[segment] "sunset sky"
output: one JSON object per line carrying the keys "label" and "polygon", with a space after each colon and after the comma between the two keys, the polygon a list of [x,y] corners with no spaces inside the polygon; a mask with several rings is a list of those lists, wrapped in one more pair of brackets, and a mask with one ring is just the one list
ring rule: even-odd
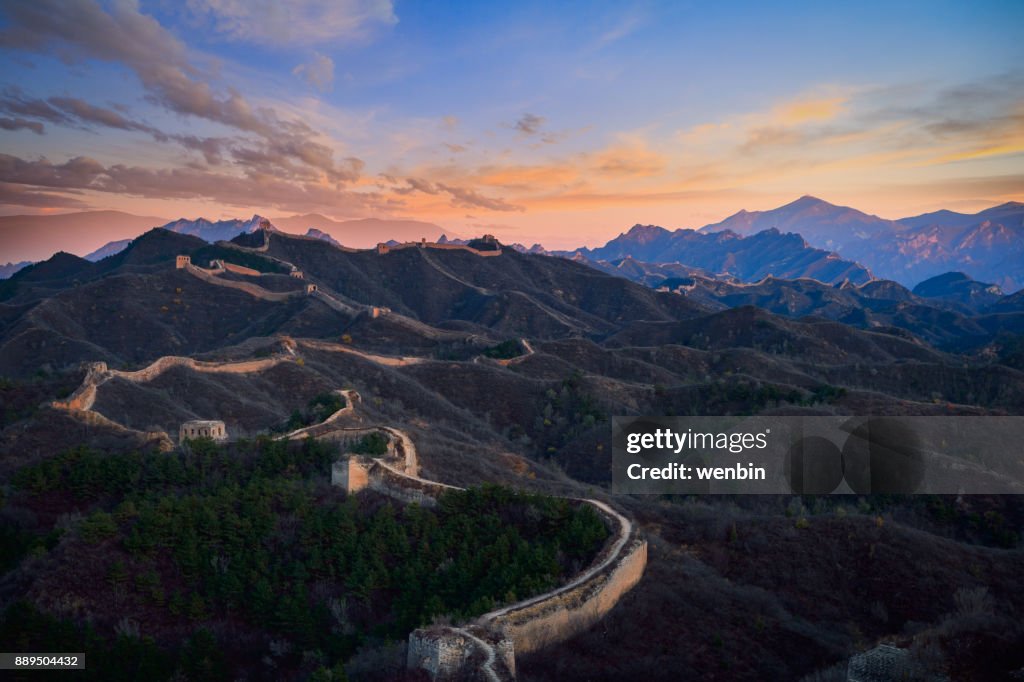
{"label": "sunset sky", "polygon": [[409,3],[384,0],[189,0],[185,1],[1,0],[0,10],[0,214],[62,212],[102,208],[170,218],[276,216],[315,212],[339,219],[373,216],[426,219],[462,235],[491,231],[505,240],[559,247],[601,243],[635,223],[695,228],[740,210],[770,209],[807,193],[892,219],[943,208],[971,212],[1024,195],[1024,2],[860,2],[856,3],[624,2]]}

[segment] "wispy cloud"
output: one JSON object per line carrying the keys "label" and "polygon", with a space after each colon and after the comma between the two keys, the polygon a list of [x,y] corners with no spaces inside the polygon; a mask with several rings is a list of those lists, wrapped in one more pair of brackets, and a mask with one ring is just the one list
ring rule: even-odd
{"label": "wispy cloud", "polygon": [[[149,104],[177,115],[209,122],[229,131],[226,136],[164,131],[129,116],[125,107],[110,108],[67,95],[35,99],[12,87],[0,94],[0,112],[10,115],[0,120],[5,129],[27,129],[43,135],[45,124],[95,129],[100,128],[139,132],[197,154],[206,165],[191,160],[182,165],[169,159],[163,169],[103,163],[87,156],[76,156],[63,163],[3,156],[4,183],[71,191],[87,191],[157,198],[201,198],[233,205],[253,203],[307,210],[303,203],[333,210],[364,210],[371,205],[384,206],[384,200],[367,191],[347,191],[343,188],[358,181],[365,165],[363,160],[349,156],[337,158],[332,140],[293,115],[283,115],[275,106],[257,105],[236,89],[217,86],[214,77],[194,65],[185,46],[151,17],[141,14],[134,3],[116,3],[108,8],[92,0],[43,0],[4,6],[8,26],[0,31],[0,48],[60,55],[68,64],[96,60],[124,65],[137,75]],[[314,60],[296,72],[316,87],[329,87],[334,63],[324,55],[315,55]],[[42,201],[48,194],[22,192],[20,201]]]}
{"label": "wispy cloud", "polygon": [[525,113],[511,126],[516,130],[525,135],[534,135],[538,133],[546,120],[544,117],[529,113]]}
{"label": "wispy cloud", "polygon": [[611,26],[601,32],[596,41],[596,47],[602,48],[617,42],[632,34],[642,27],[646,21],[646,17],[637,10],[633,8],[628,14],[616,18]]}
{"label": "wispy cloud", "polygon": [[391,0],[188,0],[185,5],[193,20],[206,25],[215,32],[229,39],[265,45],[293,44],[298,45],[317,45],[332,41],[351,41],[368,39],[374,31],[394,25],[398,20]]}
{"label": "wispy cloud", "polygon": [[[39,0],[33,3],[17,4],[5,8],[12,25],[0,32],[0,46],[43,52],[55,50],[69,60],[88,58],[124,64],[136,73],[151,102],[174,113],[206,120],[256,136],[257,140],[248,149],[256,149],[265,160],[282,159],[281,172],[294,175],[296,164],[306,166],[333,182],[349,182],[354,179],[352,171],[355,165],[347,161],[335,166],[332,150],[313,129],[300,120],[282,118],[273,107],[254,107],[243,94],[229,87],[219,94],[205,75],[188,60],[186,47],[151,17],[139,13],[133,3],[117,4],[108,12],[93,0]],[[95,109],[91,114],[94,121],[99,114]]]}
{"label": "wispy cloud", "polygon": [[[409,30],[389,32],[399,19],[389,0],[195,0],[151,14],[134,0],[37,0],[0,4],[0,51],[17,72],[0,93],[0,133],[5,143],[0,201],[27,206],[71,207],[89,203],[146,206],[145,200],[218,202],[228,206],[290,207],[337,216],[378,212],[457,222],[523,214],[521,223],[553,228],[709,214],[749,198],[863,192],[865,196],[889,197],[888,190],[913,176],[911,191],[966,199],[968,190],[956,191],[955,178],[971,178],[969,196],[1005,197],[1024,149],[1024,76],[1019,68],[985,79],[972,64],[930,76],[920,68],[917,82],[897,83],[891,74],[825,69],[779,75],[766,52],[762,72],[778,75],[752,84],[752,71],[725,53],[705,62],[692,32],[684,43],[686,11],[666,12],[679,26],[631,8],[592,13],[558,40],[536,21],[505,22],[505,13],[464,13],[448,7],[403,16]],[[111,77],[130,79],[124,87],[98,88]],[[969,73],[963,85],[950,84],[948,73]],[[711,87],[728,88],[728,97],[707,98]],[[732,14],[740,30],[762,29]],[[34,79],[32,69],[60,76]],[[555,9],[551,27],[566,25]],[[797,48],[777,48],[791,59]]]}
{"label": "wispy cloud", "polygon": [[473,189],[440,182],[434,183],[418,177],[409,177],[404,179],[404,185],[400,184],[390,189],[400,195],[407,195],[417,192],[429,195],[445,194],[449,197],[451,207],[480,208],[499,212],[520,211],[524,210],[522,206],[512,204],[500,198],[486,196]]}
{"label": "wispy cloud", "polygon": [[37,121],[32,121],[18,117],[14,118],[0,117],[0,128],[10,131],[14,131],[26,129],[40,135],[44,133],[44,125]]}
{"label": "wispy cloud", "polygon": [[320,92],[329,91],[333,84],[335,63],[330,57],[316,52],[309,61],[295,67],[291,73],[301,78]]}
{"label": "wispy cloud", "polygon": [[[76,157],[62,163],[54,163],[44,158],[29,160],[7,154],[0,154],[0,183],[16,186],[29,186],[46,191],[63,190],[95,192],[158,199],[210,200],[235,207],[275,206],[284,210],[305,211],[312,209],[364,213],[372,209],[383,209],[386,199],[372,192],[341,191],[332,186],[314,182],[295,182],[272,175],[255,173],[244,177],[190,167],[154,169],[120,164],[105,165],[90,157]],[[26,190],[39,196],[39,189]]]}
{"label": "wispy cloud", "polygon": [[72,196],[65,190],[60,193],[31,189],[22,185],[0,182],[0,204],[37,208],[50,208],[83,209],[90,207],[88,203]]}
{"label": "wispy cloud", "polygon": [[865,160],[897,162],[916,167],[940,165],[958,160],[999,156],[1024,152],[1024,76],[1012,72],[967,85],[935,90],[926,88],[850,88],[839,94],[801,95],[760,112],[750,112],[681,130],[675,138],[692,155],[716,156],[718,161],[740,173],[759,165],[777,170],[789,164],[805,173],[814,167],[851,168],[861,167]]}

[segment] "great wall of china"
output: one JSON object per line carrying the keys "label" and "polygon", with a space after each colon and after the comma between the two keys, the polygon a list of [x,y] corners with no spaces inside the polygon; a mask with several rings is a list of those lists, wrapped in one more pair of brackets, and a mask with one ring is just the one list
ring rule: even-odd
{"label": "great wall of china", "polygon": [[[410,634],[407,653],[407,667],[424,669],[436,680],[463,678],[468,675],[489,680],[515,680],[515,653],[528,653],[561,642],[590,627],[604,616],[641,578],[647,563],[647,543],[631,521],[598,499],[577,499],[581,503],[590,505],[601,515],[613,536],[590,567],[564,585],[551,591],[490,612],[460,626],[438,626],[419,629]],[[389,451],[382,457],[349,456],[338,461],[333,467],[332,482],[350,493],[371,489],[406,502],[433,505],[440,494],[459,488],[419,477],[416,450],[407,434],[391,426],[353,429],[340,428],[326,431],[317,437],[350,440],[377,430],[389,436]]]}
{"label": "great wall of china", "polygon": [[[647,563],[647,542],[630,520],[599,500],[576,498],[579,503],[592,505],[613,534],[591,566],[564,585],[549,592],[501,608],[458,626],[433,626],[416,630],[408,636],[407,667],[426,670],[433,679],[483,679],[493,682],[515,679],[515,656],[553,645],[589,628],[600,619],[641,579]],[[344,426],[345,417],[354,415],[361,398],[355,390],[339,390],[347,404],[320,423],[278,436],[285,441],[313,438],[337,442],[345,448],[372,433],[380,433],[387,441],[386,453],[378,457],[350,455],[337,461],[331,469],[332,483],[350,494],[363,489],[373,490],[404,502],[432,506],[443,492],[462,489],[420,477],[416,447],[406,432],[390,426]],[[102,362],[91,363],[81,386],[67,399],[50,403],[53,408],[64,410],[80,421],[134,433],[166,452],[175,448],[167,432],[138,432],[112,421],[93,409],[99,388],[114,377],[137,383],[149,382],[172,367],[185,367],[196,372],[247,373],[258,372],[294,359],[298,347],[349,354],[386,366],[400,366],[424,362],[427,358],[383,356],[320,340],[296,340],[284,336],[279,339],[286,352],[267,358],[235,362],[206,362],[179,356],[164,356],[142,369],[134,371],[111,370]],[[271,292],[249,283],[223,280],[179,257],[178,266],[208,281],[240,289],[262,298],[268,295],[289,297],[296,294]],[[524,354],[513,359],[490,360],[505,367],[535,354],[528,340],[520,339]]]}
{"label": "great wall of china", "polygon": [[[588,628],[605,615],[641,578],[647,561],[647,543],[632,523],[604,502],[581,498],[580,503],[593,505],[614,535],[590,567],[560,588],[491,612],[460,626],[440,626],[417,629],[408,638],[408,666],[426,670],[434,680],[468,675],[489,680],[515,680],[515,654],[530,652],[558,643]],[[283,434],[280,439],[295,440],[310,437],[349,445],[374,432],[387,437],[387,453],[379,457],[351,455],[334,463],[331,482],[351,493],[367,488],[411,504],[434,505],[439,494],[460,488],[420,477],[417,453],[413,441],[404,431],[390,426],[341,426],[344,417],[353,415],[362,398],[354,390],[338,390],[346,399],[346,405],[318,424]],[[104,363],[92,363],[83,384],[66,400],[51,404],[88,423],[101,423],[120,429],[129,430],[92,410],[99,387],[114,376],[138,383],[149,381],[172,367],[183,366],[199,372],[247,373],[260,371],[290,359],[286,356],[232,363],[203,362],[169,355],[140,370],[131,372],[108,369]],[[166,433],[151,436],[164,451],[174,447]],[[325,342],[315,342],[322,349]]]}
{"label": "great wall of china", "polygon": [[[382,366],[397,367],[428,362],[428,358],[413,356],[387,356],[359,350],[350,346],[316,339],[293,339],[289,337],[278,337],[278,341],[287,352],[265,358],[232,362],[216,362],[200,361],[186,356],[163,356],[142,369],[131,371],[110,369],[105,362],[88,363],[85,377],[82,383],[67,399],[52,401],[51,407],[71,412],[91,413],[97,419],[116,423],[93,411],[98,388],[115,377],[135,383],[143,383],[151,381],[173,367],[184,367],[196,372],[245,374],[263,371],[283,362],[293,361],[297,348],[302,347],[322,351],[353,355]],[[503,366],[513,364],[535,354],[532,346],[525,338],[520,340],[526,352],[522,355],[511,359],[487,360]],[[481,361],[483,356],[475,356],[474,361]]]}
{"label": "great wall of china", "polygon": [[[349,299],[335,292],[328,293],[315,283],[306,283],[303,289],[281,292],[271,291],[254,283],[222,278],[225,272],[258,278],[264,274],[256,270],[233,264],[223,260],[213,260],[209,269],[196,266],[188,255],[177,255],[176,268],[188,273],[210,284],[242,291],[258,299],[275,302],[284,302],[297,297],[308,296],[320,301],[332,309],[345,315],[354,316],[364,312],[374,318],[389,314],[392,321],[410,328],[416,332],[438,337],[437,330],[427,331],[426,325],[400,314],[394,313],[387,307],[364,304]],[[268,254],[272,230],[263,230],[264,243],[258,247],[245,247],[229,242],[219,242],[224,246],[242,252],[254,252],[288,269],[290,275],[299,279],[305,279],[304,273],[292,263]],[[425,242],[394,245],[378,245],[376,252],[382,255],[394,250],[410,248],[461,250],[485,257],[501,255],[500,247],[490,252],[479,250],[463,245],[429,243]],[[466,283],[435,261],[423,250],[424,256],[429,264],[444,275],[483,293],[490,293],[483,289]],[[345,252],[354,253],[359,250],[334,245],[315,238],[295,235],[288,237],[323,243]]]}
{"label": "great wall of china", "polygon": [[[364,304],[349,300],[336,293],[328,293],[315,284],[307,283],[303,289],[287,292],[273,292],[253,283],[224,279],[219,276],[227,271],[257,277],[263,275],[257,271],[228,263],[222,260],[214,261],[216,267],[205,269],[194,265],[188,256],[179,255],[176,260],[176,267],[208,283],[242,291],[262,300],[281,302],[297,297],[308,296],[320,301],[336,311],[349,316],[354,316],[364,313],[375,319],[387,315],[390,321],[426,338],[470,341],[477,337],[437,329],[412,318],[392,311],[387,307]],[[515,358],[494,360],[499,364],[506,366],[517,363],[534,353],[527,340],[521,339],[526,354]],[[428,262],[443,274],[483,293],[491,293],[484,289],[471,285],[461,280],[428,257]],[[427,248],[443,248],[462,249],[482,255],[494,255],[496,252],[479,252],[469,247],[458,245],[428,244]],[[270,239],[268,231],[265,236],[266,241],[263,247],[245,248],[225,241],[225,245],[243,251],[260,251],[265,249]],[[266,257],[288,268],[293,275],[302,273],[289,262],[267,255]],[[537,302],[540,307],[560,321],[565,322],[564,316]],[[342,347],[336,347],[329,350],[359,354],[369,358],[367,354]],[[415,358],[400,358],[398,365],[413,364],[422,360]],[[382,360],[387,356],[372,356],[375,361],[394,366],[390,360]],[[349,252],[356,250],[337,247]],[[418,246],[415,242],[408,247]],[[404,244],[395,248],[405,248]],[[319,241],[314,238],[301,238]]]}

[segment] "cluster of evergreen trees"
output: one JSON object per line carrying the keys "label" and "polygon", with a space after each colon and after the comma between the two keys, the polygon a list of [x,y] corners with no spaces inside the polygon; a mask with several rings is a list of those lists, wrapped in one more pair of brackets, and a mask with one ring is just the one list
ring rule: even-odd
{"label": "cluster of evergreen trees", "polygon": [[586,391],[582,381],[582,373],[577,371],[562,381],[559,390],[549,389],[545,392],[544,403],[539,416],[534,421],[534,437],[544,452],[552,454],[582,434],[592,430],[596,424],[607,422],[608,417],[596,399]]}
{"label": "cluster of evergreen trees", "polygon": [[501,359],[509,359],[517,357],[523,354],[523,349],[521,343],[516,339],[508,339],[483,351],[483,355],[490,358]]}
{"label": "cluster of evergreen trees", "polygon": [[305,410],[294,410],[287,421],[273,431],[278,432],[289,432],[322,422],[336,412],[346,406],[346,399],[341,395],[335,392],[321,393],[310,400]]}
{"label": "cluster of evergreen trees", "polygon": [[[94,587],[125,592],[124,602],[198,628],[239,620],[270,638],[289,641],[293,664],[299,668],[318,661],[329,666],[348,658],[366,638],[401,639],[411,630],[440,616],[465,618],[554,587],[588,562],[608,536],[603,522],[590,507],[493,486],[444,494],[435,508],[397,507],[374,494],[347,497],[325,484],[326,473],[337,454],[335,447],[310,440],[299,444],[260,439],[221,447],[208,440],[193,441],[187,453],[106,453],[82,447],[18,471],[13,482],[29,508],[33,498],[67,496],[87,513],[66,542],[100,544],[107,562],[105,584]],[[32,635],[34,647],[60,645],[45,634],[69,637],[67,625],[32,612],[31,605],[20,604],[20,617],[8,612],[1,627],[7,642]],[[161,654],[168,674],[182,665],[172,646]],[[108,646],[143,646],[144,638],[121,643],[123,635]],[[19,633],[19,620],[47,632]],[[33,544],[18,536],[17,554],[29,551]],[[266,652],[248,652],[250,665]],[[210,660],[208,666],[219,670],[228,663]],[[100,614],[99,621],[116,619],[120,614]],[[122,656],[127,665],[138,657]]]}

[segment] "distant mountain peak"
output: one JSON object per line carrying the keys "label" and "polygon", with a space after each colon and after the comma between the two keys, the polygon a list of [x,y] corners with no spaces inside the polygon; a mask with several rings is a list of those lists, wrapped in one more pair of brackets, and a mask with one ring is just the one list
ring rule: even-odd
{"label": "distant mountain peak", "polygon": [[342,246],[339,242],[330,235],[317,228],[312,227],[307,230],[306,236],[324,241],[336,246]]}
{"label": "distant mountain peak", "polygon": [[129,246],[132,241],[131,239],[124,239],[109,242],[98,249],[86,255],[85,259],[91,262],[97,262],[109,256],[119,253]]}
{"label": "distant mountain peak", "polygon": [[812,208],[817,207],[838,208],[837,206],[814,196],[810,195],[804,195],[796,200],[782,207],[782,209],[789,208]]}
{"label": "distant mountain peak", "polygon": [[998,285],[977,281],[962,271],[952,271],[935,276],[923,281],[913,288],[912,292],[916,295],[928,298],[936,298],[956,301],[973,307],[993,304],[1003,297],[1004,293]]}
{"label": "distant mountain peak", "polygon": [[235,219],[220,220],[214,222],[202,217],[193,220],[182,218],[162,226],[165,229],[173,232],[195,236],[209,242],[224,241],[232,239],[239,234],[256,232],[262,230],[276,232],[280,231],[268,219],[255,213],[249,220]]}
{"label": "distant mountain peak", "polygon": [[667,229],[654,225],[646,225],[636,224],[621,236],[634,241],[638,241],[642,243],[650,241],[669,233]]}
{"label": "distant mountain peak", "polygon": [[653,226],[636,225],[628,232],[595,249],[579,250],[572,257],[583,256],[593,261],[609,263],[607,272],[626,273],[627,277],[642,280],[664,264],[675,263],[686,268],[725,274],[744,281],[760,281],[766,275],[791,278],[806,277],[826,282],[839,282],[846,278],[858,285],[872,279],[871,272],[857,263],[840,258],[830,251],[812,248],[798,233],[773,227],[745,236],[728,229],[716,232],[702,232],[690,230],[669,231]]}

